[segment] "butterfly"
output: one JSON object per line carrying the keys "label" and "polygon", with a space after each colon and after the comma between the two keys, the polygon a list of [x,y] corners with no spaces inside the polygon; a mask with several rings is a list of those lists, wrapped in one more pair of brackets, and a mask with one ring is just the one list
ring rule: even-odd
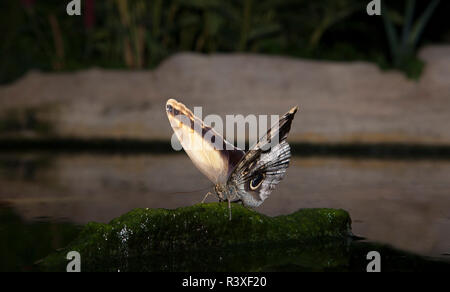
{"label": "butterfly", "polygon": [[[214,190],[220,201],[228,201],[229,217],[231,221],[231,202],[240,202],[247,207],[258,207],[265,201],[276,186],[285,176],[291,156],[290,145],[285,141],[291,128],[291,124],[298,107],[294,107],[281,117],[277,123],[246,152],[226,141],[222,136],[196,116],[183,104],[173,99],[169,99],[166,104],[166,112],[170,123],[181,145],[194,164],[208,179],[214,183]],[[202,202],[212,193],[208,191]]]}

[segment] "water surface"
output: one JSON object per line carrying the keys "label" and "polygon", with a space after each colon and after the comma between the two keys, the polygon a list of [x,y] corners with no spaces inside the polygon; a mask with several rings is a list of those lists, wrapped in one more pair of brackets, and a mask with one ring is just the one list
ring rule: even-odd
{"label": "water surface", "polygon": [[[91,221],[106,222],[134,208],[174,208],[198,203],[212,185],[192,164],[185,154],[167,155],[140,154],[136,155],[65,154],[55,155],[44,153],[10,154],[0,154],[0,209],[3,217],[2,228],[10,231],[8,236],[15,237],[19,241],[24,234],[50,234],[35,239],[52,242],[48,246],[55,248],[63,246],[76,234],[77,226]],[[450,161],[424,160],[382,160],[294,157],[286,177],[258,211],[271,216],[290,213],[301,208],[319,207],[342,208],[348,211],[352,217],[354,234],[408,251],[430,256],[449,259],[450,249]],[[1,253],[7,254],[8,245],[4,244]],[[39,256],[30,252],[27,259]],[[10,233],[23,227],[23,232]],[[5,233],[1,241],[6,242]],[[43,228],[48,231],[34,231]],[[32,245],[32,237],[27,240]],[[210,196],[209,201],[217,200]]]}

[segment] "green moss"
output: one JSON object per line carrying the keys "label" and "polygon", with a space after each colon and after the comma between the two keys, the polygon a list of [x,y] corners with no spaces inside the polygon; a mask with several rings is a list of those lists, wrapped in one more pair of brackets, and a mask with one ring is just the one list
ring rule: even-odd
{"label": "green moss", "polygon": [[[302,260],[308,262],[308,258],[316,259],[319,266],[341,263],[340,255],[349,236],[351,221],[348,213],[342,210],[326,209],[305,209],[286,216],[268,217],[234,203],[232,207],[233,218],[229,222],[227,203],[209,203],[171,210],[159,209],[136,209],[113,220],[108,224],[90,223],[85,226],[77,240],[61,251],[50,255],[39,264],[42,270],[64,270],[67,263],[65,256],[71,250],[80,252],[82,260],[82,270],[203,270],[260,270],[267,266],[291,264],[291,260],[297,258],[301,247]],[[289,257],[283,256],[289,251],[297,256]],[[321,253],[327,257],[322,261],[318,260]],[[248,258],[245,262],[236,259]],[[333,255],[330,260],[330,249]]]}
{"label": "green moss", "polygon": [[303,209],[289,215],[274,217],[268,217],[238,205],[233,205],[233,219],[229,222],[227,204],[223,203],[212,203],[195,205],[174,210],[154,209],[136,209],[112,221],[108,224],[90,223],[85,226],[77,239],[65,248],[48,256],[37,264],[36,269],[46,271],[65,271],[67,263],[66,256],[69,251],[79,251],[81,256],[81,271],[268,271],[356,271],[365,272],[368,263],[367,252],[375,250],[381,254],[382,271],[450,271],[450,262],[425,257],[398,250],[386,245],[368,242],[356,241],[350,235],[350,217],[346,211],[331,209]]}

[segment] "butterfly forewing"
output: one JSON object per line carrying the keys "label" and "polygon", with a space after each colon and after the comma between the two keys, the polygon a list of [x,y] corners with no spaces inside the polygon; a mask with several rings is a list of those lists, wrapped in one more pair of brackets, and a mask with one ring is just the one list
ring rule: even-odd
{"label": "butterfly forewing", "polygon": [[215,184],[224,183],[226,182],[231,172],[244,155],[244,151],[232,145],[213,129],[205,124],[197,117],[183,104],[173,99],[169,99],[166,104],[166,112],[172,127],[183,148],[190,158],[195,166],[210,180]]}

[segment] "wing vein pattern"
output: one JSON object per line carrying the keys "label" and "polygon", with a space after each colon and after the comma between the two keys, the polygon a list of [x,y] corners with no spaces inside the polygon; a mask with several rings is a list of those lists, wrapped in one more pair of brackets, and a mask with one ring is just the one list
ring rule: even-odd
{"label": "wing vein pattern", "polygon": [[298,108],[296,106],[280,118],[279,122],[274,126],[245,154],[229,177],[228,182],[236,191],[238,196],[245,205],[253,207],[259,206],[270,194],[279,182],[285,177],[286,171],[289,165],[291,155],[290,146],[286,141],[291,125],[294,116]]}

